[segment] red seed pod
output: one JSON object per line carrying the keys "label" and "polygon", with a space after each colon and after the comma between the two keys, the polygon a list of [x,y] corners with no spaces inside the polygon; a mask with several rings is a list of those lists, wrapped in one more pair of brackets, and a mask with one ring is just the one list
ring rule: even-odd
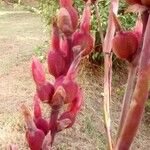
{"label": "red seed pod", "polygon": [[136,52],[139,46],[139,41],[135,32],[131,31],[121,31],[123,32],[118,32],[115,37],[114,36],[112,48],[114,53],[115,53],[117,57],[121,59],[125,59],[130,61],[130,60],[132,57]]}
{"label": "red seed pod", "polygon": [[40,86],[39,85],[36,89],[38,96],[42,102],[46,102],[47,103],[51,100],[54,93],[54,89],[53,85],[48,82],[47,81],[44,85]]}
{"label": "red seed pod", "polygon": [[45,135],[48,133],[49,127],[48,121],[46,120],[42,117],[42,113],[40,104],[40,100],[38,96],[36,94],[34,97],[34,121],[36,125],[37,128],[41,130],[45,133]]}
{"label": "red seed pod", "polygon": [[33,58],[32,65],[32,72],[33,78],[37,86],[41,86],[42,85],[46,82],[45,75],[42,65],[38,59],[37,58]]}
{"label": "red seed pod", "polygon": [[61,31],[67,36],[69,36],[73,33],[73,29],[71,17],[67,9],[62,7],[63,8],[60,8],[58,15],[58,26]]}
{"label": "red seed pod", "polygon": [[150,0],[141,0],[141,3],[146,6],[150,7]]}
{"label": "red seed pod", "polygon": [[84,8],[84,9],[81,22],[80,29],[81,31],[86,33],[89,32],[90,32],[91,18],[91,12],[90,5],[88,4],[86,4]]}
{"label": "red seed pod", "polygon": [[22,109],[25,120],[27,128],[26,134],[26,138],[28,143],[31,150],[41,150],[43,141],[45,137],[45,135],[43,131],[37,128],[35,124],[31,115],[31,113],[28,108],[24,105],[23,104]]}
{"label": "red seed pod", "polygon": [[84,50],[84,53],[82,54],[83,56],[87,55],[91,53],[93,49],[94,41],[93,37],[88,33],[86,33],[79,31],[77,31],[73,34],[72,39],[73,47],[77,46],[81,46],[81,50]]}
{"label": "red seed pod", "polygon": [[50,51],[48,55],[48,65],[49,73],[52,75],[56,78],[57,78],[62,75],[65,74],[65,61],[62,55],[58,52]]}
{"label": "red seed pod", "polygon": [[77,10],[72,6],[68,7],[65,8],[68,10],[68,11],[70,15],[72,23],[73,31],[75,31],[77,29],[78,25],[78,18],[79,18]]}

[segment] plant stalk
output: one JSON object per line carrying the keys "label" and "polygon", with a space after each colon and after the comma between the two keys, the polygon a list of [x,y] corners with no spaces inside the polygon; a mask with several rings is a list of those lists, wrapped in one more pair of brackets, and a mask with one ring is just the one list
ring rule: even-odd
{"label": "plant stalk", "polygon": [[141,53],[139,66],[138,71],[137,82],[135,88],[130,106],[130,107],[127,114],[121,131],[116,144],[115,149],[116,150],[128,150],[137,132],[139,124],[140,124],[143,112],[145,107],[145,103],[147,99],[148,95],[150,78],[150,41],[149,43],[150,39],[150,14],[149,16],[145,32],[144,36],[143,45]]}

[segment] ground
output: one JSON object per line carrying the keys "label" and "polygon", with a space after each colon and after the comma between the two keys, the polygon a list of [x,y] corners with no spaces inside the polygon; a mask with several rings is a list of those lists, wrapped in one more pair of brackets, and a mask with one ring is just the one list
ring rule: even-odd
{"label": "ground", "polygon": [[[34,54],[34,50],[38,45],[42,45],[44,41],[48,39],[48,35],[44,32],[43,32],[45,28],[39,16],[30,13],[26,11],[8,11],[4,10],[0,12],[0,80],[0,143],[0,150],[5,149],[6,145],[10,143],[18,144],[19,150],[28,150],[27,144],[25,140],[25,134],[24,121],[21,113],[20,106],[25,103],[32,107],[32,101],[35,89],[35,86],[31,76],[31,59]],[[106,136],[103,123],[103,99],[102,95],[103,91],[103,67],[94,66],[93,64],[89,63],[87,59],[82,61],[80,68],[80,72],[78,77],[78,81],[82,88],[84,92],[84,103],[75,124],[72,129],[65,130],[57,135],[53,149],[62,150],[106,150]],[[113,75],[113,98],[111,104],[111,114],[112,120],[113,136],[115,135],[117,128],[121,106],[121,101],[127,77],[127,71],[123,68],[124,69],[115,69]],[[132,147],[133,150],[148,150],[150,146],[150,129],[148,124],[143,120],[138,134]],[[45,110],[48,111],[48,108]]]}

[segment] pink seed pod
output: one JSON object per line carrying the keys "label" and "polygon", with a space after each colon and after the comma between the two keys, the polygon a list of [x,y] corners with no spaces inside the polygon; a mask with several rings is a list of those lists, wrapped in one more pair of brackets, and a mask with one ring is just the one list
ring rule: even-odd
{"label": "pink seed pod", "polygon": [[84,50],[84,53],[81,55],[85,56],[91,53],[93,49],[94,42],[94,38],[90,35],[92,34],[81,32],[82,31],[77,31],[73,34],[72,39],[73,47],[80,46],[81,46],[81,50]]}
{"label": "pink seed pod", "polygon": [[36,94],[34,97],[34,121],[37,128],[41,130],[45,133],[45,136],[48,132],[49,128],[48,121],[43,118],[42,115],[40,103],[40,100],[38,96]]}
{"label": "pink seed pod", "polygon": [[38,59],[34,57],[32,61],[32,72],[33,78],[37,86],[41,86],[42,85],[46,82],[45,75],[42,65]]}
{"label": "pink seed pod", "polygon": [[42,102],[44,102],[48,103],[51,99],[54,93],[54,89],[53,85],[48,82],[45,83],[45,84],[36,88],[36,89],[38,96]]}
{"label": "pink seed pod", "polygon": [[63,57],[60,53],[56,52],[50,51],[48,55],[48,65],[49,73],[55,77],[56,78],[57,78],[62,75],[65,74],[65,61]]}
{"label": "pink seed pod", "polygon": [[84,8],[84,9],[81,22],[80,29],[81,31],[86,33],[89,32],[90,32],[91,18],[91,12],[90,5],[88,4],[86,4]]}
{"label": "pink seed pod", "polygon": [[22,111],[24,116],[27,128],[26,133],[26,138],[28,143],[31,150],[41,150],[43,141],[45,137],[45,135],[43,131],[37,128],[34,122],[30,112],[28,108],[24,105],[22,107]]}
{"label": "pink seed pod", "polygon": [[59,28],[67,37],[72,35],[73,31],[73,29],[71,17],[67,9],[62,7],[63,8],[60,8],[58,15],[58,26]]}

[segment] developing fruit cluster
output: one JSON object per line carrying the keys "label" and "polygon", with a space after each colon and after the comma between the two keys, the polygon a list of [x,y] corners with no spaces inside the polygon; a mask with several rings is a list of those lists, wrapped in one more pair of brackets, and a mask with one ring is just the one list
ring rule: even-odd
{"label": "developing fruit cluster", "polygon": [[[48,69],[50,74],[55,77],[55,81],[53,84],[46,80],[44,70],[41,63],[37,58],[33,58],[32,65],[32,73],[36,86],[36,93],[34,97],[34,115],[33,118],[29,110],[26,106],[22,106],[22,109],[26,124],[27,128],[26,133],[26,138],[28,143],[31,150],[37,150],[46,149],[49,145],[52,146],[56,133],[70,127],[74,124],[78,111],[80,110],[83,99],[82,91],[78,84],[75,80],[77,73],[77,68],[80,61],[82,57],[87,55],[93,50],[94,40],[90,32],[90,22],[91,18],[90,1],[86,2],[83,13],[79,28],[78,27],[78,13],[74,7],[72,0],[59,0],[60,7],[59,12],[57,16],[57,19],[53,19],[52,27],[51,42],[51,47],[48,53]],[[42,102],[47,103],[51,107],[51,111],[50,118],[46,119],[42,116],[42,112],[40,104]],[[67,110],[60,114],[60,109],[65,105],[67,105]]]}
{"label": "developing fruit cluster", "polygon": [[142,35],[143,24],[142,23],[141,18],[138,18],[134,30],[126,31],[123,30],[119,22],[117,17],[116,17],[114,13],[113,18],[116,28],[116,34],[112,42],[112,49],[114,53],[118,58],[126,60],[130,62],[132,61],[141,43]]}

